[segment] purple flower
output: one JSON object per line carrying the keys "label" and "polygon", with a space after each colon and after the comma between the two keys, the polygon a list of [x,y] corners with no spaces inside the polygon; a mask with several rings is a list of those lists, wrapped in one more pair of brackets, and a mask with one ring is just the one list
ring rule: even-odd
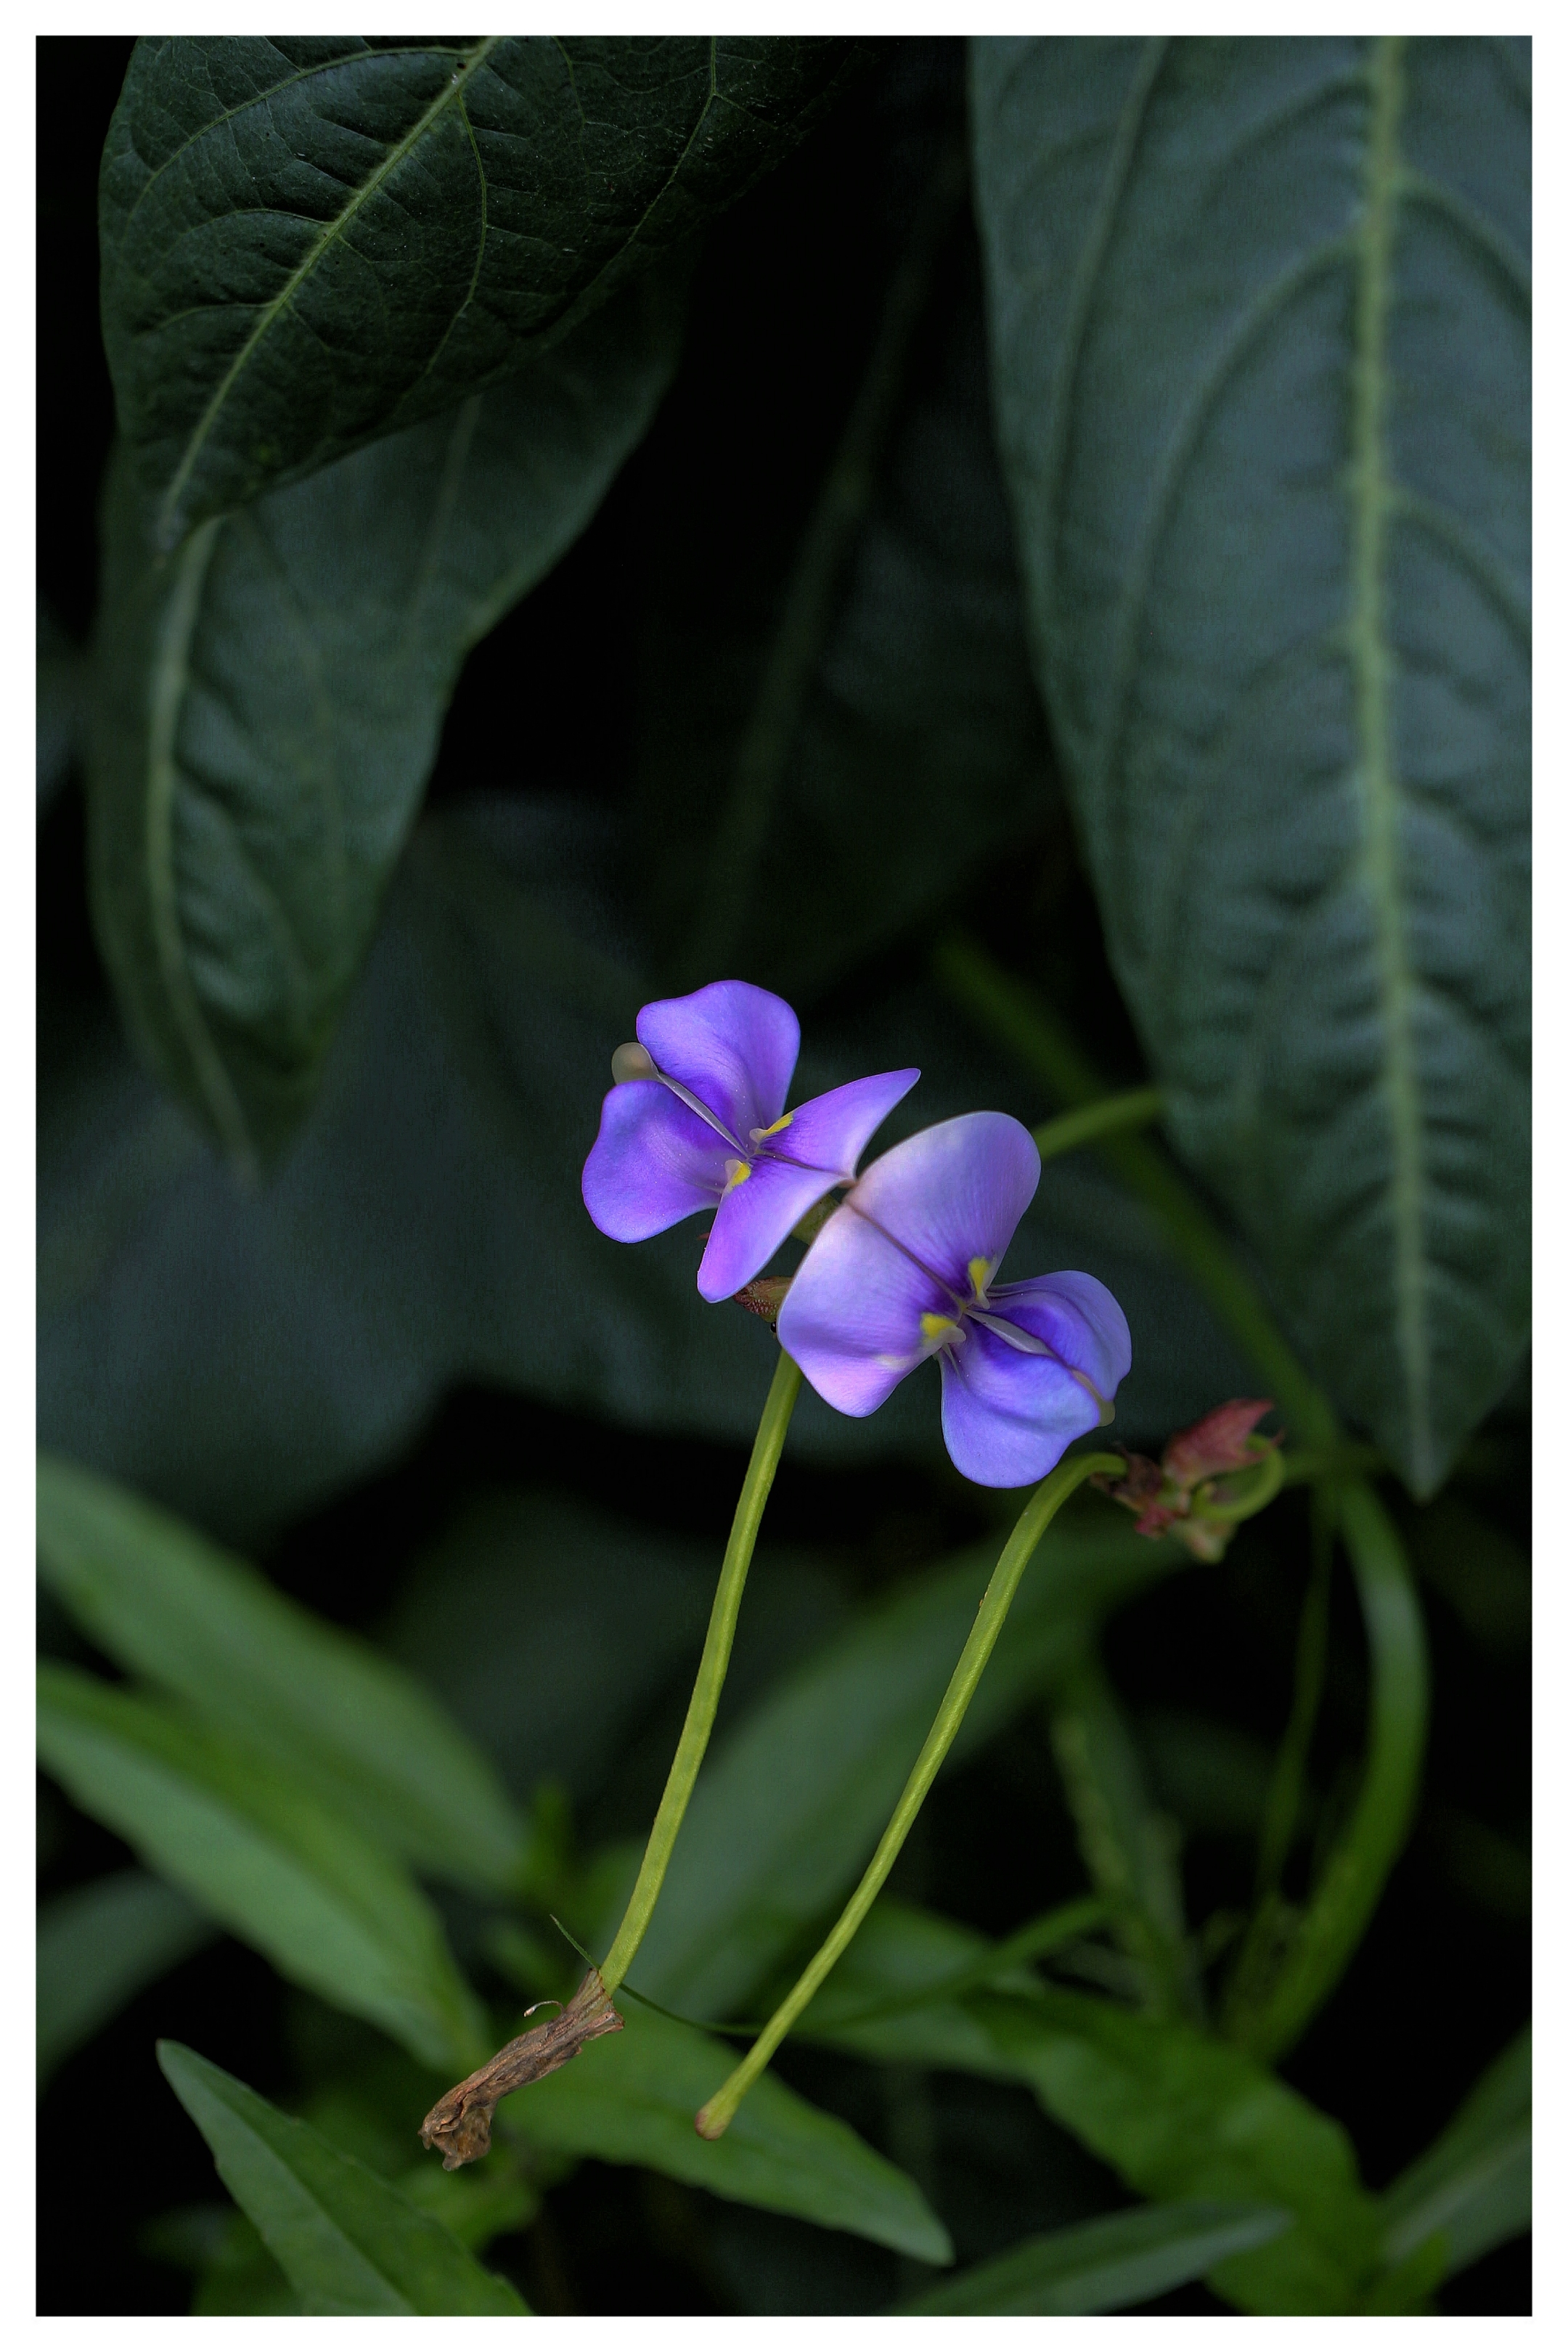
{"label": "purple flower", "polygon": [[1039,1181],[1039,1153],[1026,1128],[1006,1115],[982,1111],[939,1124],[892,1149],[875,1162],[816,1238],[778,1314],[779,1339],[827,1403],[857,1418],[873,1412],[916,1365],[935,1355],[941,1367],[943,1434],[953,1463],[963,1475],[981,1485],[1005,1487],[1037,1481],[1053,1467],[1071,1441],[1111,1418],[1110,1401],[1131,1365],[1131,1339],[1122,1309],[1103,1285],[1085,1273],[1067,1272],[997,1286],[994,1276]]}
{"label": "purple flower", "polygon": [[611,1066],[617,1082],[605,1100],[599,1133],[584,1170],[583,1199],[596,1227],[617,1241],[647,1239],[700,1209],[718,1209],[698,1276],[699,1291],[710,1302],[730,1297],[761,1271],[802,1216],[837,1185],[852,1181],[859,1155],[880,1122],[920,1076],[911,1068],[853,1081],[786,1112],[784,1105],[799,1051],[798,1017],[780,997],[746,982],[724,980],[686,996],[646,1004],[637,1019],[637,1045],[619,1048]]}

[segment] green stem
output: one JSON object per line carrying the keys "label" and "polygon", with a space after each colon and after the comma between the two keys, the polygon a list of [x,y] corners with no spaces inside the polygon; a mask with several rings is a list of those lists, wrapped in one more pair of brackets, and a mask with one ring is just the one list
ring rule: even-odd
{"label": "green stem", "polygon": [[612,1994],[625,1977],[651,1918],[710,1737],[727,1670],[742,1598],[755,1543],[801,1384],[800,1369],[781,1348],[731,1527],[698,1672],[682,1731],[631,1897],[600,1975]]}
{"label": "green stem", "polygon": [[1338,1496],[1340,1528],[1354,1574],[1369,1645],[1372,1693],[1369,1755],[1361,1792],[1269,1994],[1237,2035],[1255,2055],[1272,2062],[1292,2047],[1339,1980],[1361,1940],[1393,1866],[1404,1848],[1418,1792],[1427,1720],[1427,1669],[1421,1611],[1400,1536],[1369,1484],[1357,1478],[1345,1483]]}
{"label": "green stem", "polygon": [[1110,1096],[1067,1112],[1034,1129],[1033,1135],[1043,1161],[1113,1135],[1149,1125],[1162,1115],[1164,1098],[1161,1088],[1150,1087]]}
{"label": "green stem", "polygon": [[703,2137],[715,2140],[725,2131],[744,2095],[853,1938],[891,1869],[964,1717],[1030,1558],[1060,1506],[1087,1477],[1097,1472],[1120,1473],[1123,1466],[1121,1456],[1097,1453],[1063,1462],[1035,1489],[1002,1553],[932,1726],[869,1865],[834,1928],[746,2056],[695,2118]]}
{"label": "green stem", "polygon": [[[1143,1137],[1111,1130],[1095,1139],[1105,1160],[1157,1218],[1171,1249],[1208,1299],[1218,1317],[1257,1365],[1295,1440],[1314,1446],[1333,1446],[1341,1434],[1331,1406],[1296,1359],[1254,1283],[1236,1261],[1230,1244],[1168,1160]],[[955,932],[937,948],[933,966],[939,982],[1057,1095],[1073,1108],[1100,1103],[1107,1093],[1101,1079],[1056,1014],[1035,991],[1005,971],[976,941]]]}
{"label": "green stem", "polygon": [[1334,1532],[1331,1513],[1321,1490],[1314,1493],[1311,1505],[1312,1568],[1299,1627],[1292,1709],[1272,1773],[1259,1840],[1257,1894],[1265,1902],[1279,1889],[1298,1822],[1310,1745],[1319,1713],[1326,1672]]}

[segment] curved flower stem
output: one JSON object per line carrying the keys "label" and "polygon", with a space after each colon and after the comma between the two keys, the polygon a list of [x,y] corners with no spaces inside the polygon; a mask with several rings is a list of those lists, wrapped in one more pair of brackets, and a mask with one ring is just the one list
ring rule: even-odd
{"label": "curved flower stem", "polygon": [[1272,1988],[1249,2016],[1237,2020],[1232,2035],[1256,2056],[1273,2062],[1292,2047],[1341,1978],[1365,1931],[1392,1867],[1405,1846],[1418,1792],[1427,1720],[1426,1653],[1420,1609],[1401,1538],[1370,1485],[1357,1478],[1344,1485],[1337,1498],[1340,1528],[1356,1580],[1370,1654],[1372,1707],[1368,1757],[1360,1797],[1337,1843]]}
{"label": "curved flower stem", "polygon": [[687,1716],[631,1898],[600,1973],[606,1990],[613,1994],[625,1977],[651,1918],[710,1734],[730,1658],[741,1601],[758,1532],[802,1381],[799,1368],[781,1348],[735,1513]]}
{"label": "curved flower stem", "polygon": [[1152,1124],[1162,1114],[1165,1099],[1160,1087],[1147,1087],[1110,1095],[1069,1110],[1031,1130],[1043,1161],[1114,1135]]}
{"label": "curved flower stem", "polygon": [[1095,1472],[1121,1472],[1121,1457],[1098,1452],[1062,1463],[1034,1490],[1002,1552],[932,1726],[871,1862],[832,1931],[746,2056],[696,2116],[696,2128],[704,2138],[716,2139],[726,2130],[745,2094],[857,1933],[906,1839],[963,1721],[1030,1559],[1057,1511],[1079,1484]]}

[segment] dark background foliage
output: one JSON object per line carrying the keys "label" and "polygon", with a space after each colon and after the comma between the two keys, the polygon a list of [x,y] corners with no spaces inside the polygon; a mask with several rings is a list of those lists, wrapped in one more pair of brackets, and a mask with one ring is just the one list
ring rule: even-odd
{"label": "dark background foliage", "polygon": [[[431,1561],[468,1561],[480,1635],[448,1633],[457,1681],[482,1642],[521,1660],[539,1621],[489,1624],[484,1580],[527,1496],[624,1510],[666,1555],[647,1616],[659,1656],[623,1706],[584,1685],[582,1754],[543,1759],[569,1779],[585,1842],[637,1833],[654,1802],[700,1631],[703,1578],[729,1522],[766,1360],[760,1330],[725,1328],[723,1362],[746,1391],[731,1411],[613,1407],[462,1335],[433,1338],[319,1444],[277,1401],[325,1338],[297,1306],[278,1306],[278,1364],[193,1361],[194,1349],[261,1315],[266,1263],[229,1295],[215,1276],[182,1297],[168,1252],[207,1217],[216,1253],[227,1228],[189,1179],[161,1255],[138,1242],[192,1145],[149,1127],[145,1082],[116,1077],[88,1120],[108,1175],[82,1178],[81,1106],[121,1049],[87,912],[80,775],[73,765],[47,803],[39,834],[41,1215],[70,1314],[72,1250],[118,1267],[100,1323],[45,1335],[45,1433],[253,1549],[279,1587],[336,1622],[383,1635],[439,1676],[443,1612],[461,1613]],[[469,656],[446,717],[429,797],[433,823],[502,821],[518,790],[552,796],[570,835],[565,887],[598,886],[605,840],[620,908],[674,985],[694,879],[803,529],[859,389],[916,200],[964,114],[960,43],[881,44],[854,115],[836,114],[705,235],[674,389],[576,546]],[[990,436],[976,235],[964,209],[942,247],[910,347],[869,524],[806,709],[785,834],[830,819],[837,775],[857,762],[875,824],[895,812],[914,756],[964,761],[982,738],[996,784],[936,887],[922,874],[857,933],[846,908],[784,905],[763,884],[759,940],[837,1039],[869,1020],[931,1027],[935,1117],[946,1071],[1027,1118],[1046,1109],[1017,1076],[947,1040],[925,976],[931,924],[953,912],[1053,1000],[1115,1083],[1146,1075],[1114,982],[1026,657],[1010,530]],[[1397,1506],[1422,1576],[1433,1650],[1434,1728],[1418,1824],[1355,1964],[1285,2067],[1286,2078],[1347,2126],[1373,2189],[1415,2158],[1529,2012],[1528,1625],[1498,1599],[1527,1538],[1524,1397],[1516,1390],[1473,1438],[1437,1503]],[[39,2109],[40,2309],[55,2313],[181,2312],[190,2287],[149,2224],[216,2197],[210,2158],[153,2064],[153,2038],[174,2035],[285,2105],[356,2042],[351,2027],[225,1936],[175,1967],[59,2069]],[[1304,1501],[1290,1497],[1241,1534],[1223,1565],[1167,1580],[1115,1617],[1106,1654],[1168,1805],[1184,1821],[1191,1915],[1246,1906],[1250,1860],[1237,1822],[1181,1779],[1194,1717],[1265,1758],[1285,1717],[1307,1552]],[[549,2198],[542,2219],[489,2251],[539,2311],[875,2310],[905,2285],[892,2254],[637,2172],[590,2162]],[[96,168],[132,44],[77,37],[39,47],[39,593],[67,641],[85,643],[97,605],[99,509],[113,424],[97,310]],[[728,1705],[733,1711],[860,1601],[994,1526],[911,1419],[890,1456],[804,1420],[779,1478]],[[1125,2200],[1118,2181],[1016,2089],[954,2074],[914,2078],[790,2045],[779,2071],[927,2183],[964,2261]],[[1079,1883],[1042,1719],[1027,1714],[942,1782],[900,1872],[904,1894],[999,1935]],[[1247,1380],[1199,1307],[1144,1251],[1148,1384],[1128,1393],[1125,1433],[1149,1443]],[[1352,1596],[1336,1587],[1328,1691],[1312,1760],[1328,1816],[1361,1741],[1365,1696]],[[42,1784],[39,1891],[52,1897],[128,1861],[126,1848]],[[875,732],[866,696],[920,693],[922,662],[887,677],[886,642],[925,625],[951,663],[936,751],[930,726]],[[1503,2247],[1443,2289],[1443,2309],[1501,2313],[1529,2308],[1528,2241]],[[911,543],[965,583],[965,610],[927,616],[878,605]],[[365,1255],[406,1244],[409,1215],[366,1197],[356,1215]],[[1115,1222],[1098,1178],[1056,1205],[1091,1233]],[[43,1647],[88,1660],[82,1638],[46,1602]],[[1199,2286],[1152,2308],[1220,2310]],[[121,1165],[102,1136],[142,1138]],[[1489,1582],[1477,1544],[1506,1548]]]}

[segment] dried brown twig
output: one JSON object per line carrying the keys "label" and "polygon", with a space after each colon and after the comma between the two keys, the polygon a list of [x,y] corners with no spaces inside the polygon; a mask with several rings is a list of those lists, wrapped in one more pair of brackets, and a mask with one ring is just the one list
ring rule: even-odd
{"label": "dried brown twig", "polygon": [[624,2021],[614,2006],[597,1969],[591,1969],[562,2013],[507,2043],[487,2064],[442,2095],[419,2126],[424,2146],[441,2147],[444,2169],[452,2170],[488,2153],[493,2113],[501,2097],[553,2072],[575,2056],[589,2041],[623,2030]]}

